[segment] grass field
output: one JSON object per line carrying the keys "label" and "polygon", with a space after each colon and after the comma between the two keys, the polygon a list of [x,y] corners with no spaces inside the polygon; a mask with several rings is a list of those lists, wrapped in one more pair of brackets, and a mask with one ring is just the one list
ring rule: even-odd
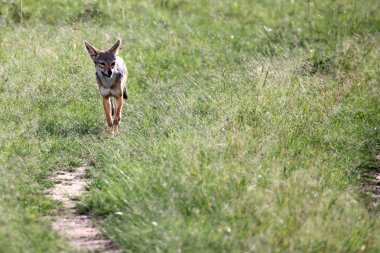
{"label": "grass field", "polygon": [[[368,209],[370,198],[364,194],[361,185],[368,175],[369,168],[380,169],[373,161],[373,156],[380,151],[379,57],[380,2],[373,0],[310,1],[188,0],[130,1],[17,1],[7,0],[0,3],[0,252],[59,252],[65,249],[64,241],[52,230],[48,217],[56,211],[59,204],[45,196],[44,191],[53,184],[47,177],[60,168],[69,169],[86,164],[93,182],[78,208],[81,212],[90,214],[109,238],[113,239],[124,252],[380,252],[380,229],[379,210]],[[106,123],[94,76],[93,64],[83,45],[84,39],[101,49],[107,49],[119,37],[124,42],[119,54],[125,59],[130,73],[128,83],[130,97],[125,106],[119,135],[112,137],[105,132]]]}

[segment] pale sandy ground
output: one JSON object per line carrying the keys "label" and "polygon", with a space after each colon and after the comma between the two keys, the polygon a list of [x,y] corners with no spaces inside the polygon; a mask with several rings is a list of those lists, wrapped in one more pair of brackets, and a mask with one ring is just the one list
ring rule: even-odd
{"label": "pale sandy ground", "polygon": [[83,177],[86,167],[79,167],[72,171],[59,171],[51,178],[55,183],[54,187],[50,190],[49,194],[53,199],[61,202],[63,207],[58,216],[54,217],[53,225],[53,229],[57,231],[64,238],[65,238],[72,249],[67,249],[68,253],[70,250],[84,252],[107,252],[111,253],[119,252],[111,240],[105,240],[100,230],[95,227],[89,216],[80,214],[75,211],[76,199],[85,192],[85,187],[89,182]]}

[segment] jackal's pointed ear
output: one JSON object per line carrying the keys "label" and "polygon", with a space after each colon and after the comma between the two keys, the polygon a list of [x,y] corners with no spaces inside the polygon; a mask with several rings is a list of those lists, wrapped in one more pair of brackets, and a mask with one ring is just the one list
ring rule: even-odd
{"label": "jackal's pointed ear", "polygon": [[107,50],[107,51],[112,53],[116,55],[117,54],[120,47],[121,41],[119,38],[114,45],[110,48]]}
{"label": "jackal's pointed ear", "polygon": [[85,41],[84,43],[87,51],[89,54],[92,60],[94,61],[98,55],[99,54],[99,50],[92,46],[88,43]]}

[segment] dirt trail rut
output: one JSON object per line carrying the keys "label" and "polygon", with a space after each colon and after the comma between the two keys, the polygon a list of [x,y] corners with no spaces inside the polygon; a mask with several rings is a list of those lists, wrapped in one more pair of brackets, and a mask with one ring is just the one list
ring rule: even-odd
{"label": "dirt trail rut", "polygon": [[89,183],[83,177],[86,167],[80,167],[72,171],[59,171],[51,178],[56,183],[49,193],[52,199],[62,202],[63,207],[58,216],[54,217],[53,228],[55,230],[65,238],[74,251],[88,252],[105,252],[114,253],[119,252],[116,248],[112,241],[104,239],[102,233],[93,224],[89,216],[78,214],[75,209],[76,199],[85,192],[85,186]]}

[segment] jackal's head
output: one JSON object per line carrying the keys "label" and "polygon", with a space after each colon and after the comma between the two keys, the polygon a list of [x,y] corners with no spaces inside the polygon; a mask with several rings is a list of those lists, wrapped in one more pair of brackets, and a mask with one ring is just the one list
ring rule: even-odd
{"label": "jackal's head", "polygon": [[122,40],[118,39],[115,44],[106,51],[102,52],[97,49],[86,42],[84,42],[86,49],[94,63],[95,63],[95,68],[98,75],[103,76],[107,78],[111,78],[113,75],[115,69],[116,63],[116,57],[121,41]]}

